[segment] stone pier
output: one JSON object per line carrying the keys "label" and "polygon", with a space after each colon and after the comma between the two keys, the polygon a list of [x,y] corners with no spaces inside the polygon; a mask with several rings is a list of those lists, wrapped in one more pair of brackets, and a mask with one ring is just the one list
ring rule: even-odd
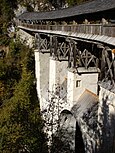
{"label": "stone pier", "polygon": [[49,99],[48,98],[49,79],[49,58],[50,54],[49,53],[45,54],[42,53],[37,50],[35,50],[35,66],[36,80],[38,97],[40,101],[40,108],[42,112],[45,108],[46,110],[46,103],[47,103]]}
{"label": "stone pier", "polygon": [[58,96],[59,100],[66,100],[67,94],[67,70],[68,62],[66,61],[61,61],[61,62],[54,59],[53,60],[51,56],[50,60],[50,64],[49,79],[49,90],[51,98],[53,98],[54,94],[56,96]]}
{"label": "stone pier", "polygon": [[68,74],[67,91],[67,101],[70,105],[70,109],[74,104],[76,104],[77,101],[85,90],[86,89],[90,90],[91,91],[95,94],[97,94],[97,90],[98,74],[98,69],[94,67],[86,69],[84,67],[80,67],[76,69],[68,69]]}

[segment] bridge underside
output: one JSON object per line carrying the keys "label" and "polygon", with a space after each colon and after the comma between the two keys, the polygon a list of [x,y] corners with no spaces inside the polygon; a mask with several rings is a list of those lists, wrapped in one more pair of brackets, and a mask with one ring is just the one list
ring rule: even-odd
{"label": "bridge underside", "polygon": [[81,40],[73,38],[67,37],[59,37],[54,35],[50,35],[50,37],[48,37],[43,34],[36,34],[35,37],[36,42],[36,46],[41,53],[50,53],[50,56],[54,59],[58,61],[67,61],[68,63],[68,68],[77,70],[80,67],[85,67],[85,69],[87,69],[91,67],[96,67],[98,72],[100,71],[99,79],[99,83],[101,81],[104,87],[105,85],[106,87],[106,82],[109,90],[111,89],[113,93],[114,92],[115,86],[115,59],[114,46],[110,45],[104,43],[104,44],[96,42],[84,40],[81,39]]}

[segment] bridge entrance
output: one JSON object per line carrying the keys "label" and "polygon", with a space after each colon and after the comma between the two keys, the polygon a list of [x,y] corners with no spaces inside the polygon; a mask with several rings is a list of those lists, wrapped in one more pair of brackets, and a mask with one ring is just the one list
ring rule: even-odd
{"label": "bridge entrance", "polygon": [[76,127],[75,140],[75,153],[85,153],[85,149],[83,140],[81,131],[79,126],[77,122],[76,123]]}

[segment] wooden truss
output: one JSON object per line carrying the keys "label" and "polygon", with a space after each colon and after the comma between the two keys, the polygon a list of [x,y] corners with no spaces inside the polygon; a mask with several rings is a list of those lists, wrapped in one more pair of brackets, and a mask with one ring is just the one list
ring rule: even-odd
{"label": "wooden truss", "polygon": [[102,53],[101,66],[101,71],[102,75],[101,76],[101,80],[104,82],[110,81],[113,86],[115,87],[115,54],[111,52],[113,51],[111,49],[107,47],[103,47],[102,49]]}
{"label": "wooden truss", "polygon": [[35,36],[35,48],[38,49],[39,52],[46,53],[50,53],[50,46],[49,42],[45,37],[43,40],[40,36],[40,34],[36,33]]}
{"label": "wooden truss", "polygon": [[83,62],[83,65],[86,69],[90,66],[92,65],[93,68],[94,66],[97,67],[97,59],[94,55],[90,54],[92,53],[87,50],[85,48],[84,51],[81,53],[80,58],[82,64]]}
{"label": "wooden truss", "polygon": [[[110,48],[101,46],[101,52],[101,57],[97,57],[93,55],[93,52],[87,49],[86,50],[84,45],[84,50],[80,50],[80,48],[78,48],[77,41],[70,38],[71,39],[66,39],[63,41],[59,41],[57,37],[57,36],[50,35],[50,39],[45,38],[41,38],[40,34],[37,33],[35,36],[35,45],[39,52],[46,53],[50,53],[50,56],[56,60],[62,61],[67,60],[68,62],[68,67],[71,68],[84,67],[87,69],[90,67],[94,67],[99,68],[101,72],[100,79],[101,80],[110,80],[113,85],[115,85],[115,53],[112,53],[111,49]],[[100,47],[97,46],[97,49],[100,48]],[[99,52],[100,49],[97,51]],[[98,64],[101,63],[100,65]]]}

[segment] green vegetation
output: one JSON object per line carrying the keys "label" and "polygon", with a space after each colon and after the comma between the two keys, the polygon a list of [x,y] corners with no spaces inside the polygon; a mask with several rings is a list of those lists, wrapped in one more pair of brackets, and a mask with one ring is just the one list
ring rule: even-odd
{"label": "green vegetation", "polygon": [[40,112],[39,106],[39,102],[37,98],[35,83],[34,74],[34,58],[33,51],[29,49],[25,46],[21,44],[19,40],[15,41],[15,42],[12,40],[9,45],[10,49],[8,53],[5,57],[0,59],[0,98],[1,103],[0,112],[0,121],[1,119],[0,126],[0,152],[5,153],[15,153],[21,151],[21,150],[33,153],[47,153],[46,137],[44,133],[43,132],[43,123]]}
{"label": "green vegetation", "polygon": [[34,153],[47,153],[47,146],[46,142],[47,142],[46,136],[43,131],[43,123],[40,112],[39,106],[39,102],[37,98],[35,83],[34,68],[34,54],[32,50],[22,44],[19,40],[14,38],[10,38],[8,35],[7,29],[10,23],[14,16],[13,10],[17,7],[17,1],[13,0],[12,1],[8,0],[0,0],[0,152],[3,153],[29,152]]}
{"label": "green vegetation", "polygon": [[90,0],[47,0],[56,8],[61,8],[64,4],[68,4],[68,6],[71,6],[78,5],[84,2],[88,1]]}
{"label": "green vegetation", "polygon": [[[0,0],[0,47],[3,48],[7,48],[7,51],[3,50],[2,54],[0,54],[0,152],[3,153],[29,152],[34,153],[47,153],[47,143],[46,145],[47,140],[46,136],[43,131],[43,121],[41,117],[39,106],[39,102],[37,96],[35,84],[34,63],[34,55],[33,50],[22,44],[19,40],[20,39],[10,38],[8,34],[7,29],[14,16],[14,8],[17,8],[17,4],[22,4],[22,0]],[[29,11],[34,10],[30,7],[31,5],[31,0],[23,0],[23,5],[27,7]],[[75,4],[78,0],[67,1],[70,6]],[[34,0],[35,5],[39,0]],[[81,2],[81,0],[78,1]],[[0,52],[1,53],[1,49]]]}
{"label": "green vegetation", "polygon": [[11,0],[0,0],[0,45],[6,45],[6,47],[9,43],[9,38],[7,32],[7,28],[9,24],[9,23],[12,19],[14,16],[14,8],[17,8],[17,1],[15,0],[9,1]]}
{"label": "green vegetation", "polygon": [[12,1],[8,0],[0,0],[0,152],[3,153],[29,152],[34,153],[47,153],[47,140],[46,136],[43,131],[43,121],[41,117],[39,105],[39,100],[38,102],[35,84],[34,65],[34,54],[32,49],[30,49],[21,43],[18,39],[14,38],[10,38],[8,34],[7,29],[14,16],[14,10],[17,6],[17,1],[13,0]]}
{"label": "green vegetation", "polygon": [[67,0],[68,5],[71,6],[82,4],[83,2],[90,1],[88,0]]}

